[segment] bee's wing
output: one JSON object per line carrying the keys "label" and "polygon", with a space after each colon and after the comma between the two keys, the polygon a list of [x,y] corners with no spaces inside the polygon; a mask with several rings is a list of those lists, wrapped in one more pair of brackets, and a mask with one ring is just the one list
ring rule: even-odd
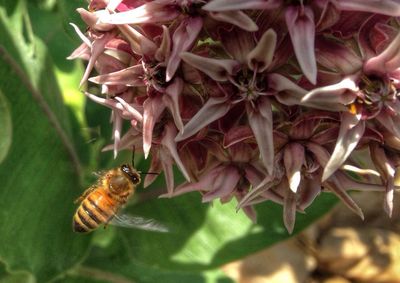
{"label": "bee's wing", "polygon": [[145,230],[149,231],[162,232],[168,232],[169,230],[166,226],[152,219],[147,219],[142,217],[130,215],[128,214],[118,214],[114,216],[110,222],[110,224],[122,227],[129,228],[133,228]]}

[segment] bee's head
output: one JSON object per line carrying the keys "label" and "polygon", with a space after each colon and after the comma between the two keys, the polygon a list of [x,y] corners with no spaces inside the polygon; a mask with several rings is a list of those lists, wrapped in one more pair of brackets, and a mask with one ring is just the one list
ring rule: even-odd
{"label": "bee's head", "polygon": [[121,164],[120,170],[129,178],[131,182],[135,185],[139,184],[141,180],[140,178],[140,174],[133,168],[130,165],[124,164],[122,166]]}

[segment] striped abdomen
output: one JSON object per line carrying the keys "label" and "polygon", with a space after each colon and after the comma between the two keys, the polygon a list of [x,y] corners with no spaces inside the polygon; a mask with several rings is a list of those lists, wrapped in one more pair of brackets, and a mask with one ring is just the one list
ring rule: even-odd
{"label": "striped abdomen", "polygon": [[109,197],[105,191],[101,189],[97,189],[89,194],[82,202],[78,208],[73,218],[73,231],[82,233],[89,232],[95,229],[100,225],[109,221],[114,215],[118,207],[113,199]]}

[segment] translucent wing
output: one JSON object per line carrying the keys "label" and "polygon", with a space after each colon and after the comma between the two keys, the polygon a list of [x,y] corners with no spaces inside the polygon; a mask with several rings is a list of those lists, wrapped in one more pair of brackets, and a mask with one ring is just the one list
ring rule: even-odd
{"label": "translucent wing", "polygon": [[126,214],[116,214],[110,222],[110,224],[122,227],[129,228],[133,228],[150,231],[161,232],[168,232],[169,230],[166,226],[152,219],[148,219],[137,216],[130,215]]}

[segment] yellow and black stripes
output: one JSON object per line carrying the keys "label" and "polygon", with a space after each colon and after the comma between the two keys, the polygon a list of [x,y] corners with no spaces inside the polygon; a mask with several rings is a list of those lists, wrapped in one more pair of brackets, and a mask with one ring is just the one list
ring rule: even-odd
{"label": "yellow and black stripes", "polygon": [[80,232],[82,233],[89,232],[95,229],[100,225],[107,222],[114,214],[114,210],[109,207],[108,201],[100,197],[102,201],[95,201],[100,196],[96,196],[97,193],[95,192],[88,195],[86,199],[84,199],[73,218],[73,230],[76,232]]}

